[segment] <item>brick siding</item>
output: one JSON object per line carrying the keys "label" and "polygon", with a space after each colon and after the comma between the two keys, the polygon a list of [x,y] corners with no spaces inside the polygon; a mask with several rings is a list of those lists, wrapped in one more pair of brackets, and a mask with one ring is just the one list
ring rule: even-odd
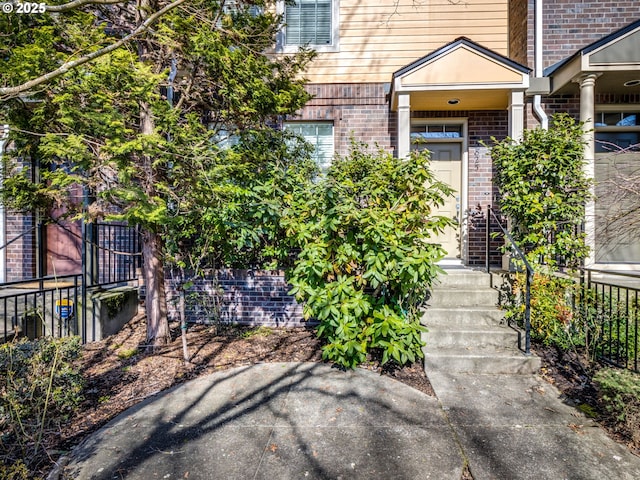
{"label": "brick siding", "polygon": [[511,0],[509,3],[509,21],[508,26],[509,50],[508,57],[523,65],[528,65],[527,53],[528,37],[529,31],[528,26],[529,22],[528,17],[528,0]]}
{"label": "brick siding", "polygon": [[35,251],[36,233],[34,229],[32,229],[35,224],[33,216],[29,215],[12,214],[7,211],[6,218],[6,234],[5,241],[9,242],[24,233],[26,233],[17,240],[6,247],[6,281],[9,282],[32,278],[36,276],[36,255]]}
{"label": "brick siding", "polygon": [[[545,0],[543,4],[543,68],[548,67],[572,55],[582,48],[624,27],[640,18],[640,8],[637,0],[610,1],[604,0]],[[533,68],[534,62],[534,38],[535,0],[528,0],[527,24],[528,28],[527,45],[522,45],[523,37],[515,27],[520,25],[524,0],[514,0],[510,6],[510,13],[518,16],[509,19],[510,31],[509,45],[511,58]],[[522,57],[522,52],[525,47],[527,52],[527,62]]]}
{"label": "brick siding", "polygon": [[[187,301],[187,317],[189,321],[200,323],[235,323],[244,325],[289,326],[299,326],[307,323],[302,319],[302,308],[288,292],[291,287],[287,284],[282,271],[219,270],[213,275],[197,280],[187,295],[197,293],[198,301]],[[169,318],[175,321],[178,317],[176,281],[167,277],[167,287]]]}
{"label": "brick siding", "polygon": [[377,144],[383,149],[394,152],[396,143],[396,126],[395,113],[390,112],[385,93],[385,84],[379,83],[369,84],[310,84],[306,88],[314,97],[297,116],[290,118],[294,120],[315,121],[332,121],[334,125],[334,132],[335,152],[342,156],[348,154],[351,138],[373,145]]}

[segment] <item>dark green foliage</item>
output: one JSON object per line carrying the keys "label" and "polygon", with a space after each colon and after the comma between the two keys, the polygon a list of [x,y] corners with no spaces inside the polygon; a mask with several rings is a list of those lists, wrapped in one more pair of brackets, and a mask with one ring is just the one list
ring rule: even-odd
{"label": "dark green foliage", "polygon": [[618,420],[621,430],[636,443],[640,443],[640,375],[628,370],[604,368],[595,373],[594,380],[598,386],[600,396],[606,410]]}
{"label": "dark green foliage", "polygon": [[496,180],[501,194],[500,207],[502,212],[512,220],[512,233],[515,240],[533,262],[554,266],[559,260],[575,268],[588,253],[583,233],[577,233],[577,229],[584,220],[585,203],[590,197],[591,180],[586,177],[584,171],[584,157],[583,126],[565,114],[553,116],[548,131],[540,128],[525,131],[521,143],[509,139],[495,144],[490,151],[497,170]]}
{"label": "dark green foliage", "polygon": [[192,196],[178,204],[174,219],[182,236],[167,237],[168,252],[173,256],[173,263],[185,268],[193,273],[199,264],[206,267],[261,268],[284,268],[292,263],[292,243],[280,220],[294,197],[300,197],[319,170],[310,157],[310,146],[286,131],[262,129],[244,131],[239,134],[236,145],[218,153],[217,157],[202,167],[201,174],[205,182],[194,186]]}
{"label": "dark green foliage", "polygon": [[288,276],[297,299],[304,302],[304,314],[320,321],[318,332],[326,341],[322,357],[343,366],[352,368],[365,361],[369,353],[380,353],[382,363],[392,360],[400,364],[414,361],[422,356],[420,308],[428,294],[428,289],[440,270],[436,263],[445,253],[439,244],[433,243],[433,236],[452,223],[450,219],[431,215],[433,207],[442,204],[444,197],[453,193],[449,187],[435,179],[429,168],[428,155],[417,152],[407,159],[397,159],[385,151],[370,152],[362,145],[353,145],[351,152],[346,158],[337,158],[325,176],[312,185],[303,197],[294,198],[283,220],[288,233],[295,236],[302,251]]}
{"label": "dark green foliage", "polygon": [[[200,265],[203,258],[232,262],[246,254],[250,261],[263,263],[262,249],[268,257],[285,255],[271,231],[251,229],[259,224],[258,212],[269,210],[259,203],[277,201],[278,189],[270,196],[259,197],[257,189],[274,172],[285,185],[293,156],[282,155],[286,137],[271,130],[283,115],[294,114],[309,98],[301,74],[314,53],[303,49],[293,55],[277,56],[269,54],[282,23],[273,3],[253,0],[235,2],[190,0],[169,11],[125,46],[49,80],[43,90],[30,91],[27,99],[12,97],[0,104],[1,123],[10,123],[10,154],[15,158],[6,165],[1,195],[3,204],[11,211],[37,213],[53,222],[64,216],[95,221],[122,220],[142,228],[143,274],[149,288],[146,299],[149,345],[162,344],[169,339],[163,282],[166,259],[180,266]],[[8,34],[0,37],[0,63],[3,68],[2,87],[18,84],[60,66],[77,52],[91,52],[134,30],[162,6],[154,2],[144,2],[124,8],[114,5],[99,9],[99,20],[95,5],[79,5],[59,14],[46,13],[31,21],[6,20],[9,16],[0,16],[0,25],[6,24]],[[232,130],[241,137],[239,148],[229,150],[220,145],[220,133]],[[22,162],[33,162],[34,169],[21,170]],[[83,195],[92,203],[85,208]]]}
{"label": "dark green foliage", "polygon": [[0,345],[0,441],[2,460],[7,465],[19,459],[23,460],[28,466],[32,466],[42,459],[46,446],[42,444],[45,434],[57,431],[69,418],[82,399],[83,379],[78,370],[77,362],[81,353],[81,345],[78,336],[60,339],[44,338],[34,341],[23,340]]}

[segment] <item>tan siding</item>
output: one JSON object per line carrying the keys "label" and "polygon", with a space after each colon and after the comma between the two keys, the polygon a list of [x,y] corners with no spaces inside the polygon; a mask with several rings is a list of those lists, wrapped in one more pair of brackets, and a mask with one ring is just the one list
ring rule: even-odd
{"label": "tan siding", "polygon": [[508,47],[508,23],[507,12],[508,0],[409,0],[385,0],[340,0],[340,51],[333,53],[320,53],[307,71],[305,76],[314,83],[389,82],[393,72],[416,60],[460,36],[465,36],[485,47],[506,55]]}

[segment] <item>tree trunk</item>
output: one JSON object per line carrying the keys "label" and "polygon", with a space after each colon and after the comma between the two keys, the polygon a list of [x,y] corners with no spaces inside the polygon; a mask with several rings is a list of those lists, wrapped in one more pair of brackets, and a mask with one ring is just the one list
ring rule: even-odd
{"label": "tree trunk", "polygon": [[152,347],[167,344],[170,340],[170,333],[167,315],[167,305],[165,291],[164,267],[162,257],[162,239],[159,234],[148,231],[144,231],[142,237],[143,267],[143,273],[146,289],[145,305],[147,322],[147,344]]}

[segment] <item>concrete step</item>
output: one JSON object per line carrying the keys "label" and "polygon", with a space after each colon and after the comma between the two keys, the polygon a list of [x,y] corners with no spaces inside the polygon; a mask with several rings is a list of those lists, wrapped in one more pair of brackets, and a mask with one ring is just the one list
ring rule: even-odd
{"label": "concrete step", "polygon": [[427,375],[431,372],[445,372],[491,374],[533,374],[539,370],[541,363],[539,358],[525,355],[519,348],[520,333],[503,323],[504,313],[497,308],[500,293],[492,287],[491,276],[483,272],[461,268],[447,270],[447,275],[441,275],[434,287],[421,323],[430,331],[424,333],[422,337],[426,343],[424,364]]}
{"label": "concrete step", "polygon": [[491,276],[485,272],[466,269],[456,270],[455,269],[449,270],[445,269],[446,274],[440,275],[435,283],[434,287],[436,288],[449,286],[490,287],[491,285]]}
{"label": "concrete step", "polygon": [[475,307],[429,307],[424,313],[421,322],[424,326],[431,327],[442,326],[456,328],[456,326],[469,325],[497,325],[502,323],[505,314],[494,306],[477,306]]}
{"label": "concrete step", "polygon": [[446,348],[450,348],[462,345],[471,345],[475,348],[482,348],[491,347],[500,348],[508,347],[516,349],[518,346],[519,335],[517,331],[505,326],[469,326],[456,329],[447,329],[439,328],[430,330],[423,335],[423,339],[431,350]]}
{"label": "concrete step", "polygon": [[438,287],[434,289],[428,303],[432,307],[464,307],[487,306],[494,306],[498,304],[499,295],[497,291],[488,287],[450,286],[445,287]]}
{"label": "concrete step", "polygon": [[425,353],[424,366],[427,376],[432,372],[447,372],[489,374],[536,374],[541,366],[541,358],[534,356],[526,356],[518,350],[508,349],[491,349],[469,348],[429,349],[428,344],[424,349]]}

